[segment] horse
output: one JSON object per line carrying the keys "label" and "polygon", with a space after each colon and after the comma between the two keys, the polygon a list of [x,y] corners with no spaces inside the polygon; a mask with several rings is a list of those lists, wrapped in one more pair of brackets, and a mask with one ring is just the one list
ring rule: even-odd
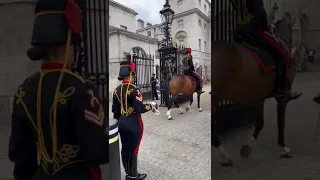
{"label": "horse", "polygon": [[[240,151],[241,157],[247,157],[252,153],[252,148],[264,126],[264,103],[265,99],[270,98],[274,96],[276,72],[274,70],[267,72],[263,72],[256,58],[256,54],[252,53],[252,48],[250,51],[241,44],[233,42],[221,41],[212,42],[211,52],[212,54],[211,68],[212,68],[211,84],[213,88],[211,90],[211,102],[214,109],[218,104],[221,99],[227,100],[236,103],[247,105],[253,108],[256,115],[254,132],[253,133],[247,144],[244,144]],[[278,137],[278,144],[283,150],[280,156],[288,158],[292,157],[290,148],[285,143],[284,136],[285,116],[285,112],[288,101],[284,98],[276,98],[277,102]],[[226,166],[232,166],[233,163],[231,158],[222,145],[217,135],[216,127],[216,123],[212,122],[212,144],[217,150],[221,165]],[[280,20],[275,25],[277,39],[282,41],[287,47],[291,47],[291,26],[287,20]],[[287,64],[287,78],[290,84],[292,84],[295,77],[294,59]],[[264,54],[272,60],[270,54]]]}
{"label": "horse", "polygon": [[[179,114],[183,114],[183,112],[179,105],[178,100],[178,98],[179,94],[190,95],[191,95],[190,100],[188,107],[186,107],[186,112],[188,112],[193,102],[193,93],[196,92],[197,87],[197,83],[193,81],[193,78],[189,76],[181,74],[176,74],[172,76],[171,77],[168,84],[169,94],[170,92],[171,97],[169,100],[167,112],[168,120],[173,120],[173,119],[170,112],[171,112],[172,104],[174,104],[179,110]],[[201,93],[197,93],[197,103],[198,111],[202,113],[202,110],[200,106],[200,97]],[[203,87],[203,82],[201,82],[199,86]]]}

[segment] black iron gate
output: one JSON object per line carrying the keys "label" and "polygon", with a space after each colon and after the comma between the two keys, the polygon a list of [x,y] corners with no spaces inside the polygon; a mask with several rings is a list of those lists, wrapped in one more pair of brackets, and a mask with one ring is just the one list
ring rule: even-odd
{"label": "black iron gate", "polygon": [[82,40],[81,44],[79,48],[76,52],[77,61],[75,69],[76,72],[81,75],[85,78],[91,81],[95,84],[102,99],[105,110],[105,116],[108,117],[109,111],[109,101],[108,103],[109,95],[109,83],[108,79],[109,71],[109,64],[108,45],[109,37],[108,39],[109,31],[108,33],[109,25],[109,6],[108,1],[100,0],[79,0],[77,1],[82,2],[81,7],[83,10],[83,25]]}
{"label": "black iron gate", "polygon": [[179,46],[177,50],[177,57],[176,61],[177,67],[177,72],[176,70],[175,74],[183,74],[184,68],[183,61],[185,57],[187,51],[186,51],[187,49],[183,46]]}
{"label": "black iron gate", "polygon": [[[160,77],[161,97],[161,104],[159,105],[167,107],[170,97],[168,86],[169,79],[170,79],[172,75],[177,74],[183,74],[183,69],[184,71],[183,65],[183,61],[185,57],[186,52],[186,48],[184,46],[180,46],[174,45],[168,47],[164,46],[162,48],[160,44],[158,52],[159,50],[160,58]],[[181,96],[185,96],[187,95],[185,95],[179,96],[179,102],[183,102],[185,98],[183,97]]]}
{"label": "black iron gate", "polygon": [[[230,0],[213,0],[212,5],[211,20],[212,18],[211,36],[213,36],[213,40],[216,41],[220,40],[227,41],[233,41],[234,36],[236,28],[238,24],[238,18],[231,4]],[[218,133],[221,134],[227,132],[236,128],[242,127],[246,125],[251,124],[254,118],[252,115],[251,109],[246,106],[240,104],[236,104],[225,100],[221,100],[216,108],[215,113],[213,117],[216,118],[217,125],[218,129]],[[242,6],[242,0],[238,0],[237,3],[240,3],[238,7]]]}
{"label": "black iron gate", "polygon": [[145,98],[151,98],[151,78],[154,73],[155,69],[154,60],[154,55],[148,54],[138,54],[134,53],[133,58],[134,59],[132,59],[135,64],[136,68],[136,74],[134,77],[134,83],[140,90],[144,97]]}
{"label": "black iron gate", "polygon": [[177,72],[177,48],[173,46],[166,47],[166,46],[161,47],[161,45],[160,44],[158,51],[159,51],[160,59],[160,70],[161,74],[160,78],[161,98],[161,102],[160,106],[164,107],[168,107],[169,103],[170,95],[168,88],[168,82],[171,76]]}
{"label": "black iron gate", "polygon": [[212,4],[211,21],[212,21],[211,34],[212,35],[214,40],[217,40],[232,41],[237,24],[237,16],[235,12],[233,10],[230,0],[213,0]]}

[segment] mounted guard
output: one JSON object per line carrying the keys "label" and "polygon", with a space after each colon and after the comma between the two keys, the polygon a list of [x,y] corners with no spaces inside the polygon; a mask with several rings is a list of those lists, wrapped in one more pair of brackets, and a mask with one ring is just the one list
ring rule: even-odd
{"label": "mounted guard", "polygon": [[236,31],[236,35],[235,39],[240,43],[244,42],[254,46],[258,46],[260,48],[267,51],[272,57],[276,64],[277,73],[276,74],[276,90],[275,97],[285,97],[288,101],[293,100],[298,98],[303,93],[297,93],[293,91],[291,85],[286,77],[287,71],[286,63],[290,62],[292,58],[289,51],[285,48],[271,36],[269,32],[270,30],[266,12],[264,6],[263,0],[230,0],[232,4],[234,9],[238,15],[239,20],[240,19],[238,27]]}
{"label": "mounted guard", "polygon": [[[300,97],[302,93],[296,93],[292,91],[291,85],[295,78],[295,66],[294,61],[285,47],[291,47],[292,43],[292,24],[283,18],[275,23],[275,34],[278,38],[272,38],[267,31],[269,30],[267,17],[262,0],[229,0],[230,4],[226,4],[226,6],[232,6],[238,17],[238,27],[234,38],[236,42],[228,41],[212,41],[211,48],[212,57],[211,64],[211,83],[212,87],[211,94],[211,101],[213,108],[217,107],[221,99],[249,106],[253,110],[255,117],[255,127],[252,135],[246,144],[244,144],[240,152],[243,157],[247,157],[252,153],[252,149],[258,139],[260,133],[264,126],[264,103],[267,98],[275,98],[277,102],[277,119],[278,137],[277,142],[280,148],[282,148],[281,157],[287,158],[292,157],[290,148],[285,143],[285,119],[287,103]],[[225,150],[218,137],[217,132],[217,123],[213,122],[211,128],[212,140],[212,144],[218,151],[220,163],[225,166],[232,166],[232,160]],[[234,13],[226,14],[218,14],[214,17],[214,21],[221,19],[226,19],[231,18],[226,16],[234,16]],[[223,22],[218,21],[216,26],[224,26]],[[213,7],[217,12],[219,7]],[[228,24],[233,29],[233,24]],[[275,39],[279,40],[279,44]]]}
{"label": "mounted guard", "polygon": [[14,170],[13,175],[15,180],[41,180],[45,179],[56,180],[101,180],[101,173],[99,165],[109,163],[109,136],[105,129],[108,124],[106,120],[103,107],[94,84],[71,72],[71,65],[74,61],[74,50],[78,44],[82,30],[82,11],[77,3],[72,0],[38,0],[35,6],[35,18],[31,41],[32,47],[27,52],[28,57],[33,61],[42,60],[41,69],[29,77],[20,85],[15,93],[12,116],[12,126],[9,147],[9,158],[14,164]]}
{"label": "mounted guard", "polygon": [[122,163],[126,173],[126,180],[142,180],[146,178],[148,174],[142,174],[138,173],[137,166],[138,152],[144,129],[141,114],[147,112],[151,110],[154,114],[158,115],[160,112],[157,110],[158,106],[156,103],[152,103],[144,104],[142,94],[139,89],[133,84],[132,84],[135,73],[135,64],[130,60],[120,62],[120,68],[118,80],[122,81],[121,85],[116,88],[113,93],[113,97],[112,112],[114,113],[113,117],[118,120],[118,124],[122,147],[121,154]]}
{"label": "mounted guard", "polygon": [[196,88],[197,93],[204,93],[204,91],[202,91],[202,84],[203,80],[195,71],[194,65],[193,62],[193,58],[191,54],[192,50],[191,48],[187,48],[187,53],[185,57],[183,62],[184,66],[184,74],[193,77],[197,82],[197,90]]}

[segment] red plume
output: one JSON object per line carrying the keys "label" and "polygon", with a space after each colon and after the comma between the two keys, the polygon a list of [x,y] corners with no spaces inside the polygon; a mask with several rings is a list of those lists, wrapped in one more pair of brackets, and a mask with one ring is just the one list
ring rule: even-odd
{"label": "red plume", "polygon": [[75,34],[79,35],[82,31],[82,18],[81,9],[78,5],[78,4],[73,1],[75,0],[67,0],[65,10],[65,17],[69,27],[73,34]]}
{"label": "red plume", "polygon": [[130,60],[130,68],[131,72],[135,73],[135,63],[134,62]]}

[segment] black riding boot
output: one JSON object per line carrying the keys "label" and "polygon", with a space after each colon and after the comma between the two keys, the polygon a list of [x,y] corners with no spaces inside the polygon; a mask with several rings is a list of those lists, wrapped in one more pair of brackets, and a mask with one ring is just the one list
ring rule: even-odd
{"label": "black riding boot", "polygon": [[131,155],[130,156],[122,154],[122,156],[123,160],[122,160],[124,167],[125,170],[127,175],[126,176],[126,180],[142,180],[146,178],[147,176],[147,174],[142,174],[138,173],[137,168],[137,156]]}
{"label": "black riding boot", "polygon": [[198,89],[197,87],[197,93],[201,93],[200,94],[205,92],[204,90],[203,92],[201,85],[200,86],[201,82],[199,81],[198,80],[197,85]]}
{"label": "black riding boot", "polygon": [[283,64],[281,60],[281,63],[278,64],[277,69],[276,76],[277,76],[276,80],[277,92],[275,96],[277,98],[283,98],[287,100],[285,101],[289,101],[294,100],[300,97],[302,93],[297,93],[293,91],[289,81],[288,82],[287,75],[287,69],[286,65]]}

